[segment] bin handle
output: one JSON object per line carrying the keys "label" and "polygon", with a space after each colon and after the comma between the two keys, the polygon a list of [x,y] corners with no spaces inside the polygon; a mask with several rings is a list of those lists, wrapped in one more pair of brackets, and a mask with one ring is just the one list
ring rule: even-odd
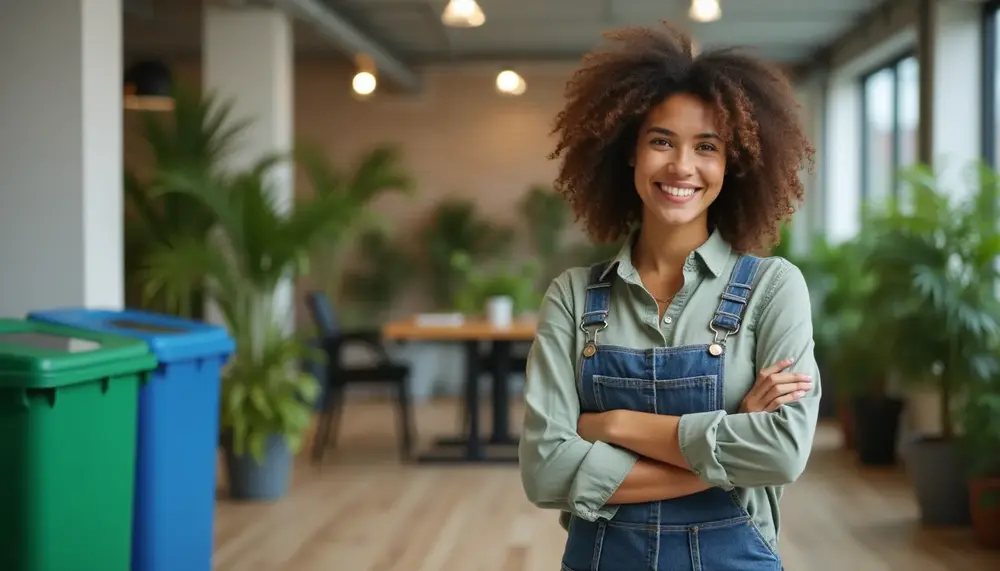
{"label": "bin handle", "polygon": [[56,391],[54,388],[27,388],[22,393],[23,406],[27,409],[31,409],[31,401],[40,398],[44,399],[50,408],[55,407]]}

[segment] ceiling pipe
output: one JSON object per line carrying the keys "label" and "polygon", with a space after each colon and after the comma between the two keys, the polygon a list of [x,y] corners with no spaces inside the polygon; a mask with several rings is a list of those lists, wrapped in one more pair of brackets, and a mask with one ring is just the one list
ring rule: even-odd
{"label": "ceiling pipe", "polygon": [[373,60],[380,78],[385,78],[405,92],[416,93],[421,90],[421,80],[413,69],[329,7],[320,0],[273,0],[274,5],[282,9],[293,16],[311,24],[344,52],[352,57],[362,54]]}

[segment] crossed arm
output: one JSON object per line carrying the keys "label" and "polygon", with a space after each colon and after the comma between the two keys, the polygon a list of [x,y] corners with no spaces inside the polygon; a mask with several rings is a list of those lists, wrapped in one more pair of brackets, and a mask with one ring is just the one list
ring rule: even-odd
{"label": "crossed arm", "polygon": [[[815,386],[802,395],[779,395],[793,400],[770,410],[760,403],[774,403],[774,383],[761,383],[744,403],[746,412],[731,414],[721,411],[672,416],[625,411],[581,415],[574,378],[575,326],[565,292],[567,285],[558,280],[549,288],[540,315],[538,336],[528,359],[525,420],[520,449],[522,482],[529,499],[540,507],[565,510],[585,519],[612,518],[618,505],[675,498],[718,486],[725,489],[785,484],[797,478],[808,456],[818,407],[819,389]],[[783,300],[780,307],[764,307],[758,327],[757,362],[776,363],[789,356],[795,359],[797,371],[815,377],[808,293],[800,273],[792,267],[770,297]]]}
{"label": "crossed arm", "polygon": [[[711,485],[696,474],[681,448],[680,426],[682,417],[652,414],[625,410],[613,410],[609,412],[580,414],[577,431],[581,438],[592,443],[602,441],[630,450],[640,456],[636,465],[609,500],[609,504],[618,504],[662,500],[692,494],[708,489]],[[740,413],[775,413],[779,407],[803,397],[811,387],[811,377],[804,374],[784,371],[793,364],[794,359],[786,359],[760,371],[753,387],[741,404]]]}

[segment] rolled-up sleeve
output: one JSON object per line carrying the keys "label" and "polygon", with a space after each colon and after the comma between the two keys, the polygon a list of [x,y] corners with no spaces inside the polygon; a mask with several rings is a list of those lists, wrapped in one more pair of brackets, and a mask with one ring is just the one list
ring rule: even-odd
{"label": "rolled-up sleeve", "polygon": [[577,428],[580,412],[579,399],[576,388],[576,341],[570,272],[555,279],[548,289],[538,315],[538,329],[528,357],[526,374],[525,401],[526,407],[519,449],[519,460],[522,483],[528,499],[540,508],[564,510],[591,522],[599,518],[610,519],[618,508],[606,504],[637,461],[636,454],[603,442],[589,443],[578,435]]}
{"label": "rolled-up sleeve", "polygon": [[763,367],[790,357],[796,361],[788,370],[813,376],[813,387],[806,395],[771,412],[731,414],[721,411],[683,415],[679,424],[679,439],[681,451],[690,466],[706,482],[725,489],[784,485],[797,479],[804,469],[811,451],[817,421],[821,391],[820,375],[815,359],[810,297],[808,288],[800,269],[781,258],[771,287],[759,292],[767,296],[756,321],[757,344],[755,358],[758,365]]}

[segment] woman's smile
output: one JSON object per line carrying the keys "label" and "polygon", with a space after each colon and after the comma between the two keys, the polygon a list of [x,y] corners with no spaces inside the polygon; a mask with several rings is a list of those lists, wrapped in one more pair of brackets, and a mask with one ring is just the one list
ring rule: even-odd
{"label": "woman's smile", "polygon": [[664,198],[672,202],[680,204],[686,203],[693,199],[702,187],[693,186],[679,183],[665,183],[659,182],[654,184],[659,190]]}

